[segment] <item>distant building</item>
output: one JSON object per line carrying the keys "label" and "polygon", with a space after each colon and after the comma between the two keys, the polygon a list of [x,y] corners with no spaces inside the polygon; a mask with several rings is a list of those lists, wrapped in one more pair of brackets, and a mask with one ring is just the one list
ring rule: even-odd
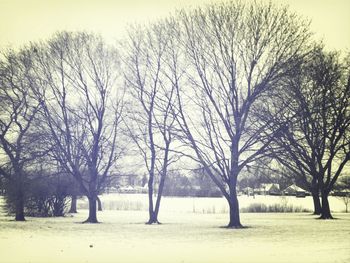
{"label": "distant building", "polygon": [[245,195],[252,196],[255,194],[259,194],[254,190],[252,190],[254,189],[250,187],[246,187],[241,189],[241,193]]}
{"label": "distant building", "polygon": [[264,195],[281,195],[281,193],[280,189],[279,184],[276,184],[273,183],[269,184],[262,184],[260,188],[258,189],[259,193],[259,194]]}
{"label": "distant building", "polygon": [[259,188],[256,188],[246,187],[242,189],[241,188],[241,193],[249,196],[260,195],[281,195],[279,184],[261,184]]}
{"label": "distant building", "polygon": [[288,195],[299,197],[304,197],[308,194],[307,191],[306,191],[295,184],[293,184],[287,187],[287,188],[283,190],[283,194]]}
{"label": "distant building", "polygon": [[350,189],[344,189],[342,190],[334,190],[330,193],[332,196],[345,197],[350,196]]}
{"label": "distant building", "polygon": [[133,193],[144,192],[142,185],[142,177],[136,174],[120,174],[116,175],[111,176],[113,179],[109,182],[108,186],[105,190],[106,193],[113,193],[118,192],[129,193]]}
{"label": "distant building", "polygon": [[141,185],[141,181],[138,175],[136,174],[121,174],[116,177],[115,184],[120,187],[131,186]]}

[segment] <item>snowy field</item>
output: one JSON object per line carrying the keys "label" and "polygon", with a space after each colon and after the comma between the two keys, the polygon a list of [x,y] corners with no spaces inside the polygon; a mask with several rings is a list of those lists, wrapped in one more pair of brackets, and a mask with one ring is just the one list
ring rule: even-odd
{"label": "snowy field", "polygon": [[[98,219],[103,223],[99,224],[80,224],[87,216],[87,210],[80,210],[77,215],[60,218],[27,218],[27,222],[14,222],[11,217],[0,214],[0,262],[41,262],[45,263],[68,262],[144,262],[160,263],[173,262],[261,262],[310,262],[350,262],[350,214],[340,213],[335,213],[336,220],[322,221],[307,213],[241,213],[242,223],[249,228],[238,230],[232,230],[219,227],[227,224],[227,214],[221,213],[204,213],[188,211],[173,211],[165,209],[170,202],[191,202],[185,198],[178,200],[165,198],[160,216],[161,225],[144,225],[147,218],[147,211],[141,210],[136,211],[106,210],[98,213]],[[103,200],[106,205],[114,199],[110,196],[103,196]],[[80,201],[80,208],[85,204]]]}

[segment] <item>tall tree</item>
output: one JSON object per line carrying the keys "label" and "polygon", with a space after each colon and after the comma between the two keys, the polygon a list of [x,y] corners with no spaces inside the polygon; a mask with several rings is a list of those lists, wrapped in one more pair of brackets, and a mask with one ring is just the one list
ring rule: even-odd
{"label": "tall tree", "polygon": [[96,204],[98,195],[101,191],[107,178],[121,153],[122,143],[118,141],[121,118],[123,107],[123,92],[116,86],[119,73],[119,57],[116,49],[106,45],[100,37],[95,35],[81,32],[74,33],[68,32],[62,32],[57,34],[45,44],[33,47],[36,51],[36,72],[37,90],[43,109],[43,114],[54,145],[55,158],[59,161],[66,172],[74,176],[78,183],[80,188],[89,200],[89,216],[85,222],[97,223]]}
{"label": "tall tree", "polygon": [[[272,151],[276,159],[283,165],[290,170],[300,184],[306,185],[313,194],[316,214],[320,213],[322,219],[332,219],[328,200],[328,196],[350,157],[350,85],[349,60],[342,63],[337,52],[325,52],[322,47],[316,47],[305,60],[301,66],[281,88],[279,94],[271,95],[275,106],[262,112],[261,119],[273,120],[273,128],[278,130],[273,139],[275,146]],[[319,193],[321,193],[321,205],[319,201]]]}
{"label": "tall tree", "polygon": [[8,194],[10,194],[15,201],[15,221],[25,221],[24,209],[25,199],[25,188],[24,184],[26,173],[26,167],[35,157],[40,147],[36,148],[32,146],[37,143],[40,138],[31,132],[33,125],[34,119],[39,109],[39,104],[35,99],[31,87],[29,75],[32,67],[31,50],[25,48],[17,52],[11,50],[3,53],[0,63],[0,157],[0,176],[4,176],[9,183],[10,187]]}
{"label": "tall tree", "polygon": [[[163,189],[169,165],[176,159],[170,152],[171,145],[174,139],[173,130],[175,122],[173,105],[176,100],[176,93],[174,87],[168,78],[169,68],[167,64],[167,60],[169,55],[169,46],[172,42],[174,36],[169,32],[166,23],[161,22],[152,25],[147,28],[137,27],[129,29],[128,39],[125,44],[125,63],[126,67],[125,78],[133,98],[132,108],[128,116],[131,121],[128,125],[130,135],[137,146],[141,155],[148,173],[148,183],[149,217],[148,224],[159,223],[158,216]],[[156,199],[155,204],[153,198],[156,194]]]}
{"label": "tall tree", "polygon": [[230,215],[228,227],[233,228],[241,228],[236,187],[238,176],[248,165],[263,156],[270,141],[263,142],[265,125],[260,126],[251,113],[252,109],[267,91],[276,88],[296,65],[296,60],[304,51],[304,47],[310,36],[307,23],[283,7],[276,7],[272,3],[266,4],[256,2],[246,5],[241,2],[230,1],[225,3],[214,4],[191,11],[180,11],[179,17],[183,31],[182,39],[187,58],[188,65],[186,68],[189,86],[179,88],[180,106],[178,120],[187,141],[194,153],[193,158],[202,165],[206,172],[219,188],[229,203]]}

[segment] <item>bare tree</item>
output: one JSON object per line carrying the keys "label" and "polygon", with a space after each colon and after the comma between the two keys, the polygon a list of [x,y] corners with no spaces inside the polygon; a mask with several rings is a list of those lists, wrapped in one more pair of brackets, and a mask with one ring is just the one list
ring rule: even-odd
{"label": "bare tree", "polygon": [[[328,201],[328,196],[342,172],[350,157],[350,139],[349,135],[350,119],[350,78],[348,61],[342,64],[337,53],[327,53],[321,47],[316,47],[300,68],[281,88],[281,94],[273,97],[275,104],[273,108],[263,112],[264,118],[268,117],[274,120],[274,128],[279,130],[273,138],[276,146],[272,151],[276,159],[293,173],[297,180],[308,187],[313,194],[315,206],[315,213],[319,214],[317,209],[321,208],[321,219],[332,219]],[[322,201],[319,205],[319,193],[321,193]]]}
{"label": "bare tree", "polygon": [[25,188],[24,184],[26,173],[26,168],[31,161],[37,156],[40,146],[37,148],[33,147],[34,143],[37,147],[39,138],[30,131],[33,126],[34,119],[39,109],[39,104],[34,98],[29,79],[29,75],[32,67],[31,51],[28,49],[23,49],[18,52],[10,51],[2,53],[2,58],[0,62],[0,158],[0,176],[4,176],[9,182],[11,186],[11,194],[15,204],[15,221],[25,221],[24,211],[25,197]]}
{"label": "bare tree", "polygon": [[308,24],[286,9],[277,7],[272,4],[255,3],[246,6],[240,2],[231,2],[215,4],[189,11],[180,12],[179,17],[183,31],[182,39],[188,62],[186,69],[188,77],[188,84],[178,88],[180,102],[178,120],[187,142],[194,151],[192,158],[201,164],[206,172],[219,188],[229,203],[230,211],[229,228],[241,228],[236,187],[238,175],[251,163],[263,156],[270,141],[268,140],[263,143],[265,126],[261,126],[255,120],[251,111],[266,91],[277,87],[296,64],[296,60],[304,51],[304,47],[309,38]]}
{"label": "bare tree", "polygon": [[43,109],[43,115],[46,120],[54,146],[55,157],[66,171],[75,177],[80,188],[89,200],[89,216],[85,222],[97,223],[96,206],[97,196],[101,191],[105,182],[122,151],[121,143],[118,139],[123,105],[123,94],[116,86],[116,82],[119,72],[119,58],[115,49],[106,45],[100,37],[95,35],[81,32],[74,33],[62,32],[57,34],[44,45],[33,47],[36,51],[36,72],[37,90]]}
{"label": "bare tree", "polygon": [[[125,78],[134,101],[129,116],[130,123],[128,124],[129,134],[137,146],[144,162],[148,173],[148,183],[149,217],[148,224],[159,223],[158,216],[164,183],[166,178],[169,165],[177,158],[171,154],[170,149],[174,138],[173,131],[175,122],[173,105],[176,100],[176,94],[174,85],[169,81],[168,76],[170,73],[167,61],[169,54],[169,47],[174,36],[171,35],[165,23],[160,23],[154,24],[147,28],[134,27],[129,30],[128,39],[125,44],[126,53],[125,56],[125,63],[126,67]],[[155,194],[157,196],[155,204],[153,198]]]}

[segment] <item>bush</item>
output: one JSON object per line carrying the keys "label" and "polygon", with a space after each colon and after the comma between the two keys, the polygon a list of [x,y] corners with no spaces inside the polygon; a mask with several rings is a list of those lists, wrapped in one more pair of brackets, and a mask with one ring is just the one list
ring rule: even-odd
{"label": "bush", "polygon": [[[133,211],[144,211],[148,209],[148,207],[144,205],[144,204],[142,201],[138,200],[112,200],[104,203],[104,207],[110,210],[114,210]],[[86,202],[85,206],[81,207],[86,209],[88,208],[88,204]]]}
{"label": "bush", "polygon": [[[45,217],[56,216],[63,216],[66,212],[68,203],[68,199],[72,194],[76,192],[74,188],[73,178],[71,178],[66,175],[43,176],[32,179],[25,178],[24,185],[25,214],[29,216]],[[13,214],[15,211],[16,192],[12,190],[15,188],[12,182],[8,181],[5,186],[5,209],[9,214]]]}
{"label": "bush", "polygon": [[304,212],[311,212],[311,211],[300,206],[296,206],[284,204],[278,204],[278,203],[270,205],[266,205],[262,203],[254,203],[249,205],[249,206],[245,208],[241,208],[241,212],[248,213],[286,213],[297,212],[295,213]]}
{"label": "bush", "polygon": [[66,178],[45,178],[34,184],[30,190],[30,194],[26,206],[26,214],[32,216],[41,216],[45,217],[50,216],[64,216],[68,203],[68,198],[71,193],[71,181]]}
{"label": "bush", "polygon": [[193,195],[196,197],[221,197],[223,196],[220,190],[216,189],[201,189],[197,190],[193,190]]}

